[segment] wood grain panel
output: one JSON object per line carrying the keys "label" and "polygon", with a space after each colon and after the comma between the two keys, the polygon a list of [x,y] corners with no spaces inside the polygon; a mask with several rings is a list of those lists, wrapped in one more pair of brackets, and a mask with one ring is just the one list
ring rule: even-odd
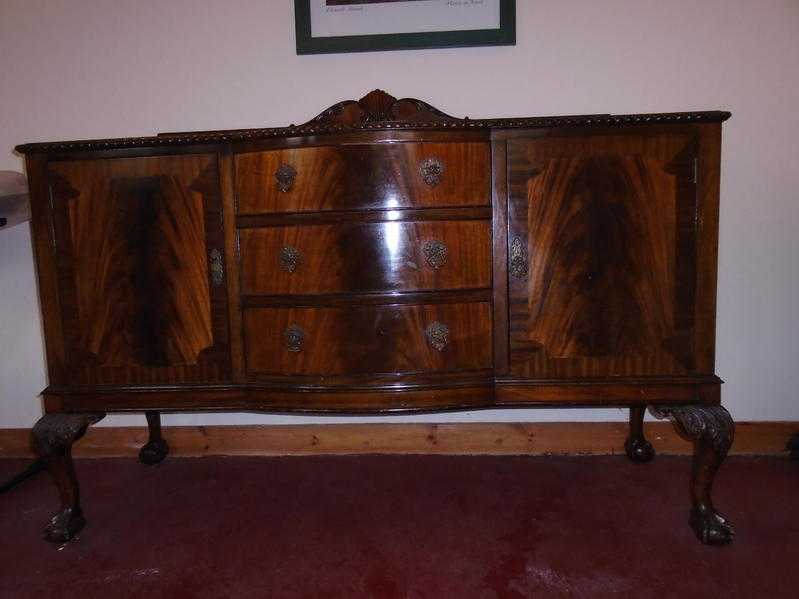
{"label": "wood grain panel", "polygon": [[51,207],[51,196],[47,170],[47,160],[45,156],[33,154],[26,157],[26,170],[28,175],[31,210],[31,233],[36,264],[37,283],[44,335],[48,378],[51,384],[62,385],[67,383],[69,379],[66,340],[63,328],[62,309],[62,299],[59,289],[58,262],[53,231],[54,217]]}
{"label": "wood grain panel", "polygon": [[268,411],[276,413],[315,414],[371,414],[420,413],[436,411],[473,409],[489,407],[493,404],[493,389],[487,377],[464,384],[444,385],[440,383],[410,388],[396,388],[383,386],[354,388],[347,386],[330,385],[326,388],[301,386],[291,379],[281,385],[254,383],[221,389],[204,387],[154,388],[147,391],[101,389],[66,395],[48,394],[48,399],[59,397],[65,411],[81,411],[89,407],[107,412],[140,412],[144,410],[163,410],[166,405],[169,410],[190,411],[224,410],[247,411]]}
{"label": "wood grain panel", "polygon": [[199,156],[97,160],[51,163],[50,174],[61,291],[66,299],[63,314],[73,369],[73,382],[131,383],[211,378],[216,381],[228,366],[226,301],[224,285],[211,285],[208,253],[215,248],[224,260],[216,156]]}
{"label": "wood grain panel", "polygon": [[[491,243],[490,224],[485,221],[439,222],[394,222],[245,229],[240,231],[242,289],[244,294],[303,294],[477,288],[491,287]],[[437,241],[446,247],[445,263],[430,262],[425,254]],[[282,248],[293,248],[300,255],[293,270],[281,267]]]}
{"label": "wood grain panel", "polygon": [[[251,308],[244,311],[245,343],[248,370],[253,373],[319,375],[429,371],[478,370],[492,367],[490,303],[484,302],[463,304],[450,304],[319,308]],[[426,335],[426,329],[437,321],[449,327],[448,344],[440,351],[433,348]],[[292,352],[285,336],[289,327],[299,327],[303,335],[301,350]]]}
{"label": "wood grain panel", "polygon": [[696,367],[699,372],[710,373],[715,372],[716,300],[718,256],[719,204],[721,159],[721,124],[708,124],[700,128],[699,150],[697,174],[697,195],[698,203],[696,216],[698,235],[696,250],[697,262],[695,324],[695,345]]}
{"label": "wood grain panel", "polygon": [[229,341],[231,364],[231,377],[233,381],[239,382],[244,380],[245,374],[241,306],[238,233],[236,229],[235,210],[235,192],[233,184],[233,159],[229,147],[219,155],[220,186],[223,218],[227,298],[229,319]]}
{"label": "wood grain panel", "polygon": [[492,296],[492,289],[469,289],[464,290],[430,291],[357,294],[279,295],[247,295],[242,297],[242,305],[246,308],[277,307],[360,307],[374,305],[433,304],[445,304],[490,301]]}
{"label": "wood grain panel", "polygon": [[618,382],[587,384],[583,381],[578,384],[570,383],[531,384],[497,383],[496,388],[496,405],[514,406],[559,405],[611,406],[626,405],[640,405],[644,406],[652,404],[692,403],[701,401],[702,389],[699,384],[679,383],[660,384],[654,383],[627,383],[620,380]]}
{"label": "wood grain panel", "polygon": [[644,157],[603,157],[551,159],[530,183],[528,190],[529,205],[528,228],[532,257],[529,292],[532,305],[529,336],[540,344],[554,358],[589,357],[643,352],[663,339],[673,327],[669,306],[673,295],[674,271],[669,249],[674,246],[674,179]]}
{"label": "wood grain panel", "polygon": [[[314,147],[243,153],[235,156],[236,185],[239,214],[318,211],[486,205],[490,203],[490,154],[488,144],[483,142],[439,143],[392,143]],[[438,159],[444,167],[440,182],[433,186],[424,181],[420,168],[423,162],[433,158]],[[297,173],[288,191],[281,191],[275,174],[282,165],[288,165]]]}
{"label": "wood grain panel", "polygon": [[395,222],[487,220],[492,220],[492,208],[488,206],[473,206],[471,207],[415,208],[362,211],[344,211],[277,213],[249,215],[241,215],[235,218],[237,228],[255,228],[277,226],[299,226],[323,224]]}
{"label": "wood grain panel", "polygon": [[511,373],[515,376],[546,377],[681,374],[693,371],[693,318],[696,232],[695,228],[696,190],[694,179],[696,143],[692,134],[655,136],[633,135],[571,137],[510,141],[509,151],[510,244],[517,240],[528,254],[528,272],[523,276],[510,276]]}
{"label": "wood grain panel", "polygon": [[494,366],[496,376],[505,376],[509,371],[509,329],[508,300],[508,204],[507,181],[507,144],[504,140],[492,142],[492,234],[493,248],[492,271],[494,340]]}

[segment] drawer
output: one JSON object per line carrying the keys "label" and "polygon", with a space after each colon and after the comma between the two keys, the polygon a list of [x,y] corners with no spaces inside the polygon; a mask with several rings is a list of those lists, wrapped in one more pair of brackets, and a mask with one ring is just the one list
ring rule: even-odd
{"label": "drawer", "polygon": [[491,369],[491,318],[489,302],[452,304],[297,308],[251,308],[244,311],[245,348],[248,372],[256,374],[333,375],[367,373],[395,373]]}
{"label": "drawer", "polygon": [[239,154],[235,156],[235,171],[238,214],[244,214],[423,207],[480,206],[490,203],[490,146],[483,142],[436,143],[406,143],[329,146],[277,150]]}
{"label": "drawer", "polygon": [[274,227],[240,230],[242,292],[246,294],[306,294],[483,288],[491,287],[491,234],[489,221],[433,221],[429,222],[388,222]]}

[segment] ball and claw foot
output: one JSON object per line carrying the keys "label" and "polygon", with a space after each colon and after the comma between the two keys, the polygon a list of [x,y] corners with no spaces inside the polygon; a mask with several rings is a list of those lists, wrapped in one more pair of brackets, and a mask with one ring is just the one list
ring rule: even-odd
{"label": "ball and claw foot", "polygon": [[730,523],[713,509],[701,511],[697,509],[692,509],[689,521],[691,527],[699,540],[703,543],[709,545],[723,545],[731,542],[735,534],[733,529]]}
{"label": "ball and claw foot", "polygon": [[139,454],[139,461],[144,464],[149,465],[154,465],[159,463],[165,459],[169,451],[169,447],[167,443],[163,438],[150,441],[141,448]]}
{"label": "ball and claw foot", "polygon": [[655,451],[652,445],[647,440],[642,438],[638,439],[628,438],[625,443],[625,451],[629,459],[635,463],[645,463],[651,461],[655,455]]}
{"label": "ball and claw foot", "polygon": [[54,515],[44,530],[44,539],[49,542],[54,543],[66,543],[75,538],[77,534],[85,525],[86,521],[81,510],[78,506],[77,508],[66,508]]}
{"label": "ball and claw foot", "polygon": [[629,434],[624,445],[625,451],[629,459],[635,463],[645,463],[651,461],[655,455],[655,451],[652,445],[647,440],[644,435],[643,429],[644,413],[644,407],[638,406],[630,408],[629,429]]}
{"label": "ball and claw foot", "polygon": [[157,464],[164,460],[170,450],[166,440],[162,438],[161,429],[160,413],[155,411],[148,411],[145,414],[148,425],[149,435],[148,442],[140,449],[139,456],[139,460],[142,464],[151,465]]}

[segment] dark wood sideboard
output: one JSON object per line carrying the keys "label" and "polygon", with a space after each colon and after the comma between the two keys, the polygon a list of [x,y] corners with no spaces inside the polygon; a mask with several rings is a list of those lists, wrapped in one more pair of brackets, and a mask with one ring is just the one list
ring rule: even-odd
{"label": "dark wood sideboard", "polygon": [[731,115],[721,111],[618,116],[598,115],[540,118],[475,119],[451,117],[417,99],[397,99],[377,89],[358,101],[340,102],[303,125],[280,128],[161,134],[155,137],[28,144],[16,148],[26,156],[49,383],[43,394],[46,413],[33,429],[33,443],[58,485],[62,505],[45,530],[47,540],[63,543],[84,525],[70,452],[72,443],[107,412],[146,412],[151,438],[140,454],[143,462],[160,462],[169,450],[160,432],[160,411],[255,411],[309,413],[387,413],[497,408],[629,406],[628,457],[647,462],[654,454],[641,429],[645,408],[672,420],[680,433],[695,441],[690,497],[690,525],[703,543],[730,542],[733,530],[711,504],[712,481],[733,440],[733,421],[720,403],[720,380],[714,373],[715,316],[721,123]]}

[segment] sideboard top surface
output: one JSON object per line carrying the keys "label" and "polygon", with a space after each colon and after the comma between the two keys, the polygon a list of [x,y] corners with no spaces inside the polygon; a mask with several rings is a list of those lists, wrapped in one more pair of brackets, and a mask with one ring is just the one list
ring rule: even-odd
{"label": "sideboard top surface", "polygon": [[397,99],[381,90],[374,90],[359,100],[348,100],[337,103],[304,124],[285,127],[209,131],[164,133],[157,136],[30,143],[17,146],[16,150],[23,154],[95,151],[107,150],[200,145],[255,141],[268,139],[389,130],[416,131],[488,131],[496,129],[525,129],[627,126],[631,125],[705,123],[722,122],[730,118],[731,113],[724,111],[681,112],[622,115],[600,114],[563,116],[479,119],[451,117],[421,100],[409,98]]}

